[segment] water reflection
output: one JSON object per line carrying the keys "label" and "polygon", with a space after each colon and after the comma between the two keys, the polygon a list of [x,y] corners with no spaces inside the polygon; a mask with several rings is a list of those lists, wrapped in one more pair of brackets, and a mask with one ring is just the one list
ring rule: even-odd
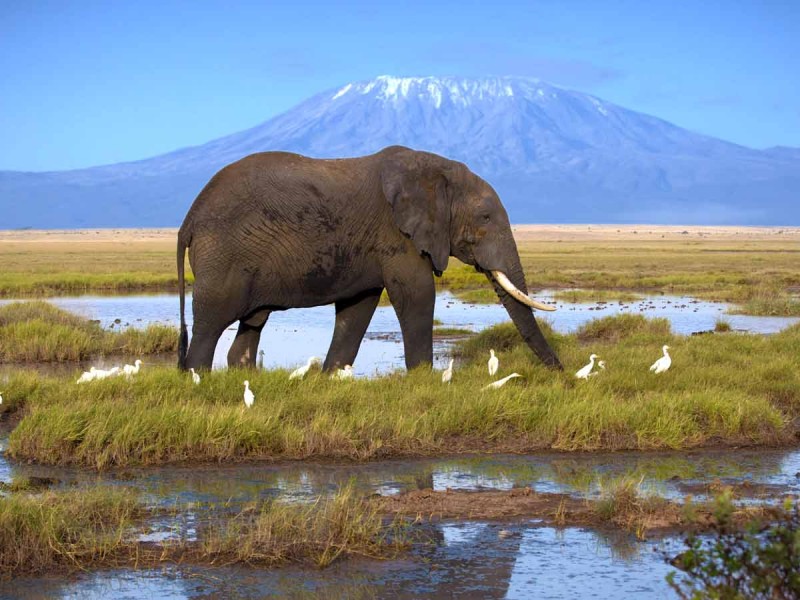
{"label": "water reflection", "polygon": [[601,536],[578,528],[552,529],[521,522],[504,525],[512,534],[507,537],[498,536],[500,523],[443,523],[430,528],[428,543],[420,544],[400,560],[384,561],[353,560],[341,562],[323,570],[290,566],[276,569],[172,567],[143,571],[115,570],[81,575],[72,581],[50,578],[23,578],[0,584],[0,594],[12,592],[16,598],[110,598],[289,597],[361,598],[436,598],[461,596],[483,598],[597,598],[623,597],[660,598],[671,597],[664,577],[671,569],[662,559],[656,544],[636,542],[625,536],[626,549],[622,554],[614,548],[620,539]]}

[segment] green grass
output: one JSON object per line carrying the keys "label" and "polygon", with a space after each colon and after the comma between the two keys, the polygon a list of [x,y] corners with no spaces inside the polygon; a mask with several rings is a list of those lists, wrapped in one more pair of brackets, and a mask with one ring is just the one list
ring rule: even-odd
{"label": "green grass", "polygon": [[446,327],[441,326],[433,328],[433,335],[441,337],[452,336],[470,336],[475,334],[475,332],[469,329],[453,327]]}
{"label": "green grass", "polygon": [[0,307],[0,362],[55,362],[84,360],[95,356],[122,354],[140,356],[177,350],[178,334],[175,328],[152,324],[143,330],[130,328],[119,331],[110,331],[102,329],[99,324],[42,301],[11,303]]}
{"label": "green grass", "polygon": [[126,544],[126,536],[133,525],[140,508],[135,494],[125,488],[97,488],[44,493],[37,495],[16,493],[0,497],[0,571],[4,577],[25,573],[47,572],[59,568],[76,569],[92,563],[108,563]]}
{"label": "green grass", "polygon": [[47,573],[113,566],[152,567],[164,562],[173,562],[214,565],[235,563],[264,566],[293,562],[325,567],[340,558],[350,556],[381,558],[395,555],[409,545],[400,519],[384,519],[375,506],[356,494],[352,486],[346,486],[332,495],[320,497],[311,504],[274,501],[252,503],[237,514],[217,511],[215,506],[208,506],[196,540],[177,539],[158,544],[137,541],[136,537],[147,517],[160,515],[157,509],[146,508],[131,489],[105,486],[30,494],[19,491],[0,497],[0,577],[5,578],[26,574]]}
{"label": "green grass", "polygon": [[[509,325],[493,328],[465,341],[451,386],[441,385],[439,373],[423,369],[373,380],[332,381],[323,374],[290,383],[286,371],[217,371],[205,375],[202,386],[192,386],[189,376],[169,368],[144,370],[135,381],[105,380],[90,386],[76,386],[62,380],[46,378],[28,384],[28,399],[11,398],[16,404],[24,403],[23,417],[11,435],[7,452],[16,459],[103,468],[115,465],[158,464],[185,461],[229,461],[250,458],[285,459],[330,458],[359,460],[478,451],[677,449],[719,444],[772,445],[792,443],[797,428],[793,423],[800,415],[800,326],[772,336],[745,335],[680,337],[669,334],[659,322],[619,318],[619,332],[607,321],[590,336],[552,336],[552,340],[566,367],[564,374],[540,366]],[[498,350],[502,376],[515,370],[524,376],[517,385],[481,392],[488,379],[485,368],[489,347]],[[606,361],[608,369],[588,381],[575,381],[573,374],[593,351]],[[659,377],[647,372],[666,342],[672,347],[673,368]],[[249,379],[256,396],[255,406],[247,411],[242,404],[242,380]]]}
{"label": "green grass", "polygon": [[584,289],[556,291],[553,295],[553,299],[569,303],[612,302],[610,301],[623,302],[632,302],[642,299],[641,295],[629,291],[621,290]]}
{"label": "green grass", "polygon": [[719,333],[723,333],[730,332],[732,329],[730,322],[721,318],[719,318],[715,321],[714,332]]}
{"label": "green grass", "polygon": [[270,565],[292,562],[309,562],[318,567],[326,567],[341,557],[351,555],[376,558],[394,555],[407,546],[398,521],[386,523],[376,507],[357,495],[352,486],[346,486],[332,496],[320,497],[312,505],[275,501],[252,506],[233,519],[223,521],[205,530],[202,545],[202,554],[204,561]]}

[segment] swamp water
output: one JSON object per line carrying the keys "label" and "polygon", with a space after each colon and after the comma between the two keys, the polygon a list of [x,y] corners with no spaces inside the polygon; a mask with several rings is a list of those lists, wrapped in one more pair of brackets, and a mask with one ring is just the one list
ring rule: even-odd
{"label": "swamp water", "polygon": [[[621,313],[642,314],[649,318],[660,317],[669,319],[674,332],[681,334],[712,330],[717,319],[724,316],[734,330],[766,334],[775,333],[797,322],[800,318],[725,315],[730,306],[724,303],[701,301],[686,297],[653,295],[634,302],[619,302],[571,304],[552,301],[552,292],[544,291],[536,294],[537,299],[556,304],[558,311],[537,317],[548,320],[558,332],[570,333],[587,321]],[[272,313],[262,333],[260,349],[264,351],[264,367],[269,368],[293,368],[305,363],[310,355],[324,357],[330,343],[335,319],[334,306],[326,306]],[[171,294],[158,295],[58,297],[47,300],[58,306],[99,322],[104,328],[144,327],[151,323],[179,325],[178,296]],[[392,306],[381,306],[376,310],[354,365],[356,375],[365,376],[387,373],[404,366],[402,339],[398,322]],[[477,332],[487,327],[510,320],[507,313],[500,304],[476,305],[462,302],[447,291],[437,295],[435,315],[443,327],[464,329]],[[227,365],[227,353],[235,337],[236,327],[235,323],[225,331],[217,347],[214,360],[215,368]],[[434,338],[434,367],[445,368],[454,337]],[[187,322],[191,333],[191,299],[187,303]],[[73,372],[77,370],[73,364],[52,368]],[[114,357],[110,362],[119,363],[127,358]],[[174,362],[174,357],[164,357],[163,361]],[[102,361],[94,361],[95,366],[104,367]]]}
{"label": "swamp water", "polygon": [[[34,577],[0,583],[0,597],[41,598],[183,598],[222,597],[427,598],[460,596],[482,598],[606,598],[623,597],[674,598],[663,577],[672,570],[663,557],[680,551],[676,540],[639,541],[625,532],[608,533],[573,527],[544,527],[529,518],[503,521],[441,522],[425,526],[425,541],[397,559],[384,561],[350,559],[321,570],[294,566],[274,568],[167,566],[161,569],[100,571],[69,578]],[[177,518],[153,521],[141,539],[153,541],[192,536],[202,516],[197,503],[223,506],[234,511],[251,500],[273,498],[308,503],[319,495],[333,494],[340,486],[351,482],[360,492],[388,495],[419,488],[481,490],[530,486],[538,492],[561,492],[592,497],[602,479],[631,473],[642,479],[642,488],[671,497],[682,497],[684,487],[711,482],[765,484],[780,488],[781,493],[800,493],[800,450],[735,451],[673,453],[635,453],[502,455],[386,461],[363,464],[290,462],[219,466],[153,467],[98,473],[75,469],[10,464],[0,456],[0,479],[30,476],[53,478],[56,487],[121,485],[137,487],[150,505],[190,507],[180,511]]]}
{"label": "swamp water", "polygon": [[[460,596],[474,598],[673,598],[663,577],[673,569],[664,561],[663,552],[678,547],[675,540],[639,542],[627,533],[608,534],[575,527],[555,529],[525,518],[502,522],[444,522],[426,526],[429,540],[394,561],[345,560],[323,570],[293,566],[271,568],[171,566],[146,570],[107,570],[67,577],[32,577],[0,582],[1,598],[246,598],[265,597],[384,598],[426,598]],[[800,494],[800,451],[730,451],[659,453],[503,455],[375,462],[366,464],[297,463],[145,468],[98,473],[76,469],[10,464],[0,453],[0,480],[9,481],[13,477],[47,477],[56,481],[56,487],[107,485],[136,486],[150,505],[187,507],[197,503],[227,505],[229,511],[256,499],[277,498],[306,503],[351,481],[362,492],[389,495],[412,489],[509,489],[527,485],[540,492],[558,492],[594,496],[603,478],[635,473],[646,490],[677,499],[708,482],[766,484],[785,493]],[[767,334],[781,330],[799,319],[724,315],[729,305],[668,296],[651,296],[635,302],[617,303],[558,304],[559,311],[545,316],[558,331],[571,332],[588,320],[623,312],[670,319],[674,332],[685,334],[710,330],[721,315],[736,329]],[[324,357],[333,331],[334,310],[329,306],[272,314],[262,337],[265,367],[294,368],[312,354]],[[52,303],[98,321],[105,327],[143,327],[150,323],[178,324],[178,301],[175,295],[53,298]],[[403,346],[393,308],[378,307],[355,364],[357,374],[367,376],[403,367]],[[476,331],[509,319],[500,305],[469,305],[444,292],[437,298],[436,317],[444,326]],[[202,512],[186,508],[176,518],[153,521],[140,539],[153,541],[192,536]],[[214,363],[222,367],[236,328],[224,332]],[[446,362],[452,339],[435,340],[435,359],[438,369]],[[552,300],[548,293],[538,293],[537,299]],[[64,365],[72,373],[76,365]]]}

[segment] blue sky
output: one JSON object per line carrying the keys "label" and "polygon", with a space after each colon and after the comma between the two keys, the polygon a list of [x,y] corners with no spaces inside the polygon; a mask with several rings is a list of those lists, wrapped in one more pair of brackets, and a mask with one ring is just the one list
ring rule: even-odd
{"label": "blue sky", "polygon": [[680,126],[753,147],[779,145],[800,146],[800,1],[668,2],[447,2],[329,2],[138,2],[4,0],[0,10],[0,169],[39,170],[75,168],[137,159],[200,143],[258,124],[322,90],[380,75],[533,75],[673,122]]}

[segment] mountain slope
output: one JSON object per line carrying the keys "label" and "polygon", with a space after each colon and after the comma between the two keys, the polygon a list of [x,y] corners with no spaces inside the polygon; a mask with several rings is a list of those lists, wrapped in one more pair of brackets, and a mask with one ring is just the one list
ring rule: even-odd
{"label": "mountain slope", "polygon": [[800,224],[800,150],[789,148],[754,150],[688,131],[657,118],[631,111],[594,97],[530,79],[505,77],[474,78],[382,78],[348,85],[316,95],[287,112],[246,131],[142,161],[64,172],[38,173],[0,172],[0,208],[7,217],[2,227],[154,226],[179,224],[196,194],[217,169],[250,153],[267,150],[287,150],[320,157],[360,156],[394,143],[432,151],[463,161],[497,188],[514,222],[606,222]]}

